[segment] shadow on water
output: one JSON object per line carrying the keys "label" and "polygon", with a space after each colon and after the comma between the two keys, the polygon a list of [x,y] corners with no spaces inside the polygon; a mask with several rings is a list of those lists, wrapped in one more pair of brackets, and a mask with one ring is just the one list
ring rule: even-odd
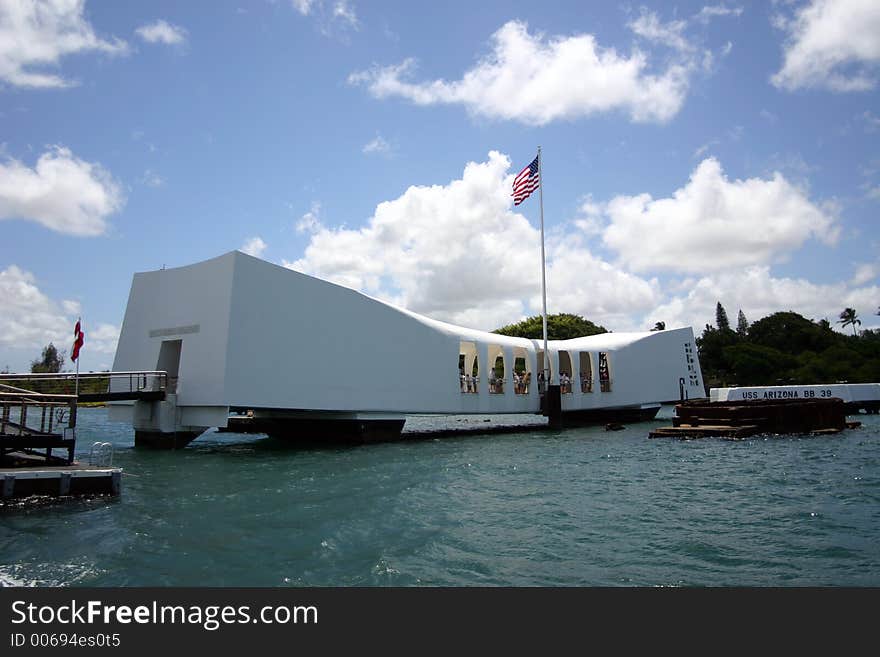
{"label": "shadow on water", "polygon": [[[222,434],[207,434],[189,444],[184,451],[205,454],[237,454],[244,453],[267,454],[293,454],[298,452],[321,453],[332,453],[384,445],[391,445],[421,441],[428,438],[404,436],[397,440],[373,441],[344,440],[336,439],[329,441],[325,438],[302,436],[287,438],[258,434],[245,434],[226,433]],[[223,435],[224,439],[218,440],[210,436]]]}

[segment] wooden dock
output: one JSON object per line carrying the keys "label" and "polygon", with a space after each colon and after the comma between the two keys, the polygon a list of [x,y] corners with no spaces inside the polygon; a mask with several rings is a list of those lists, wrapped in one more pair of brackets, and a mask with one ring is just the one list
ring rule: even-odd
{"label": "wooden dock", "polygon": [[[21,459],[16,454],[42,459],[46,465],[69,465],[73,463],[76,435],[75,431],[77,407],[77,398],[73,395],[40,393],[6,385],[0,385],[0,467],[14,467]],[[63,450],[66,456],[58,456],[52,452],[57,449]]]}
{"label": "wooden dock", "polygon": [[112,466],[113,449],[111,443],[95,443],[89,455],[89,464],[74,462],[76,439],[77,395],[41,392],[0,382],[0,499],[4,502],[31,496],[120,495],[122,469]]}
{"label": "wooden dock", "polygon": [[676,437],[685,440],[713,436],[736,440],[760,434],[778,434],[827,435],[839,433],[860,423],[846,421],[846,408],[843,400],[838,398],[806,399],[754,400],[730,402],[712,402],[704,400],[697,400],[676,405],[673,426],[654,429],[649,434],[649,438]]}

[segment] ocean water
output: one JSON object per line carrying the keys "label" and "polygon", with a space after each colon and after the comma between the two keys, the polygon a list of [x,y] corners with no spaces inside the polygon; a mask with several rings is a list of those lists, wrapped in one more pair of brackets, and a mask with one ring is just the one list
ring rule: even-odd
{"label": "ocean water", "polygon": [[[130,426],[108,422],[106,409],[80,409],[78,458],[85,460],[92,441],[111,441],[115,447],[114,464],[125,468],[120,498],[71,499],[53,503],[24,502],[0,507],[0,585],[54,586],[880,586],[880,416],[854,416],[863,426],[832,437],[766,436],[742,441],[647,439],[651,427],[668,425],[673,411],[665,406],[655,422],[629,424],[624,431],[607,432],[601,427],[409,440],[377,445],[302,448],[264,437],[211,432],[177,453],[135,450]],[[412,419],[417,428],[479,425],[486,418]]]}

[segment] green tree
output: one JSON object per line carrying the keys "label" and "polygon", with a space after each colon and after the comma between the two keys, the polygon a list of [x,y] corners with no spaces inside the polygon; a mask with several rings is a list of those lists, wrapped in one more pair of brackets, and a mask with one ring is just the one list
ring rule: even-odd
{"label": "green tree", "polygon": [[736,332],[741,338],[745,338],[748,334],[749,324],[743,311],[740,309],[738,313],[738,316]]}
{"label": "green tree", "polygon": [[730,325],[728,317],[726,311],[722,305],[719,300],[716,306],[716,326],[719,330],[723,331],[730,330]]}
{"label": "green tree", "polygon": [[785,384],[792,383],[790,373],[798,364],[796,359],[773,348],[759,345],[747,344],[737,344],[724,348],[725,361],[729,364],[733,379],[739,385]]}
{"label": "green tree", "polygon": [[[548,339],[563,340],[610,332],[606,329],[580,316],[567,313],[560,313],[548,316]],[[520,322],[502,327],[492,332],[499,334],[517,337],[523,337],[533,339],[541,339],[543,335],[542,316],[532,316]]]}
{"label": "green tree", "polygon": [[858,382],[856,374],[858,369],[863,362],[863,357],[857,350],[853,348],[852,341],[832,346],[822,354],[823,362],[828,371],[830,381],[845,381],[854,383]]}
{"label": "green tree", "polygon": [[702,370],[707,387],[717,387],[730,384],[747,385],[808,384],[832,383],[846,381],[853,383],[867,383],[880,380],[880,330],[869,329],[861,331],[857,340],[833,330],[831,323],[826,318],[815,322],[791,311],[773,313],[749,325],[747,333],[720,330],[708,324],[697,342]]}
{"label": "green tree", "polygon": [[859,320],[855,309],[847,307],[840,313],[838,322],[844,328],[849,325],[851,325],[853,329],[853,335],[856,336],[856,325],[861,325],[861,321]]}
{"label": "green tree", "polygon": [[696,338],[696,342],[701,367],[706,384],[711,387],[722,386],[731,382],[733,374],[730,363],[725,352],[726,347],[734,345],[737,341],[735,333],[728,328],[724,330],[718,329],[707,323],[701,336]]}
{"label": "green tree", "polygon": [[661,321],[657,321],[651,331],[661,331],[665,330],[666,327],[665,322]]}
{"label": "green tree", "polygon": [[31,368],[31,373],[56,373],[60,372],[65,360],[65,354],[62,350],[60,353],[51,341],[47,346],[43,349],[41,359],[32,361]]}
{"label": "green tree", "polygon": [[773,348],[783,353],[798,354],[808,351],[821,353],[834,344],[839,336],[829,329],[827,330],[797,313],[787,311],[774,313],[757,321],[749,326],[748,339],[751,343]]}

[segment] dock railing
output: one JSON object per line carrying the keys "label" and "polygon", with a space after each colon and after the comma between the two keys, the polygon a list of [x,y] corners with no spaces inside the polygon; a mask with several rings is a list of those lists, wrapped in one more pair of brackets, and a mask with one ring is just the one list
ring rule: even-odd
{"label": "dock railing", "polygon": [[52,448],[59,448],[67,450],[67,458],[62,460],[69,464],[73,461],[77,405],[77,399],[74,395],[38,393],[6,384],[0,384],[0,462],[5,462],[10,454],[17,452],[23,454],[43,457],[47,461],[60,460],[52,455]]}
{"label": "dock railing", "polygon": [[77,391],[77,376],[75,372],[53,373],[30,373],[0,374],[0,385],[13,386],[28,391],[46,394],[79,395],[79,402],[96,401],[107,401],[111,393],[117,397],[127,395],[134,397],[137,393],[164,392],[173,392],[176,385],[176,377],[171,377],[164,371],[114,371],[79,373],[79,382]]}

